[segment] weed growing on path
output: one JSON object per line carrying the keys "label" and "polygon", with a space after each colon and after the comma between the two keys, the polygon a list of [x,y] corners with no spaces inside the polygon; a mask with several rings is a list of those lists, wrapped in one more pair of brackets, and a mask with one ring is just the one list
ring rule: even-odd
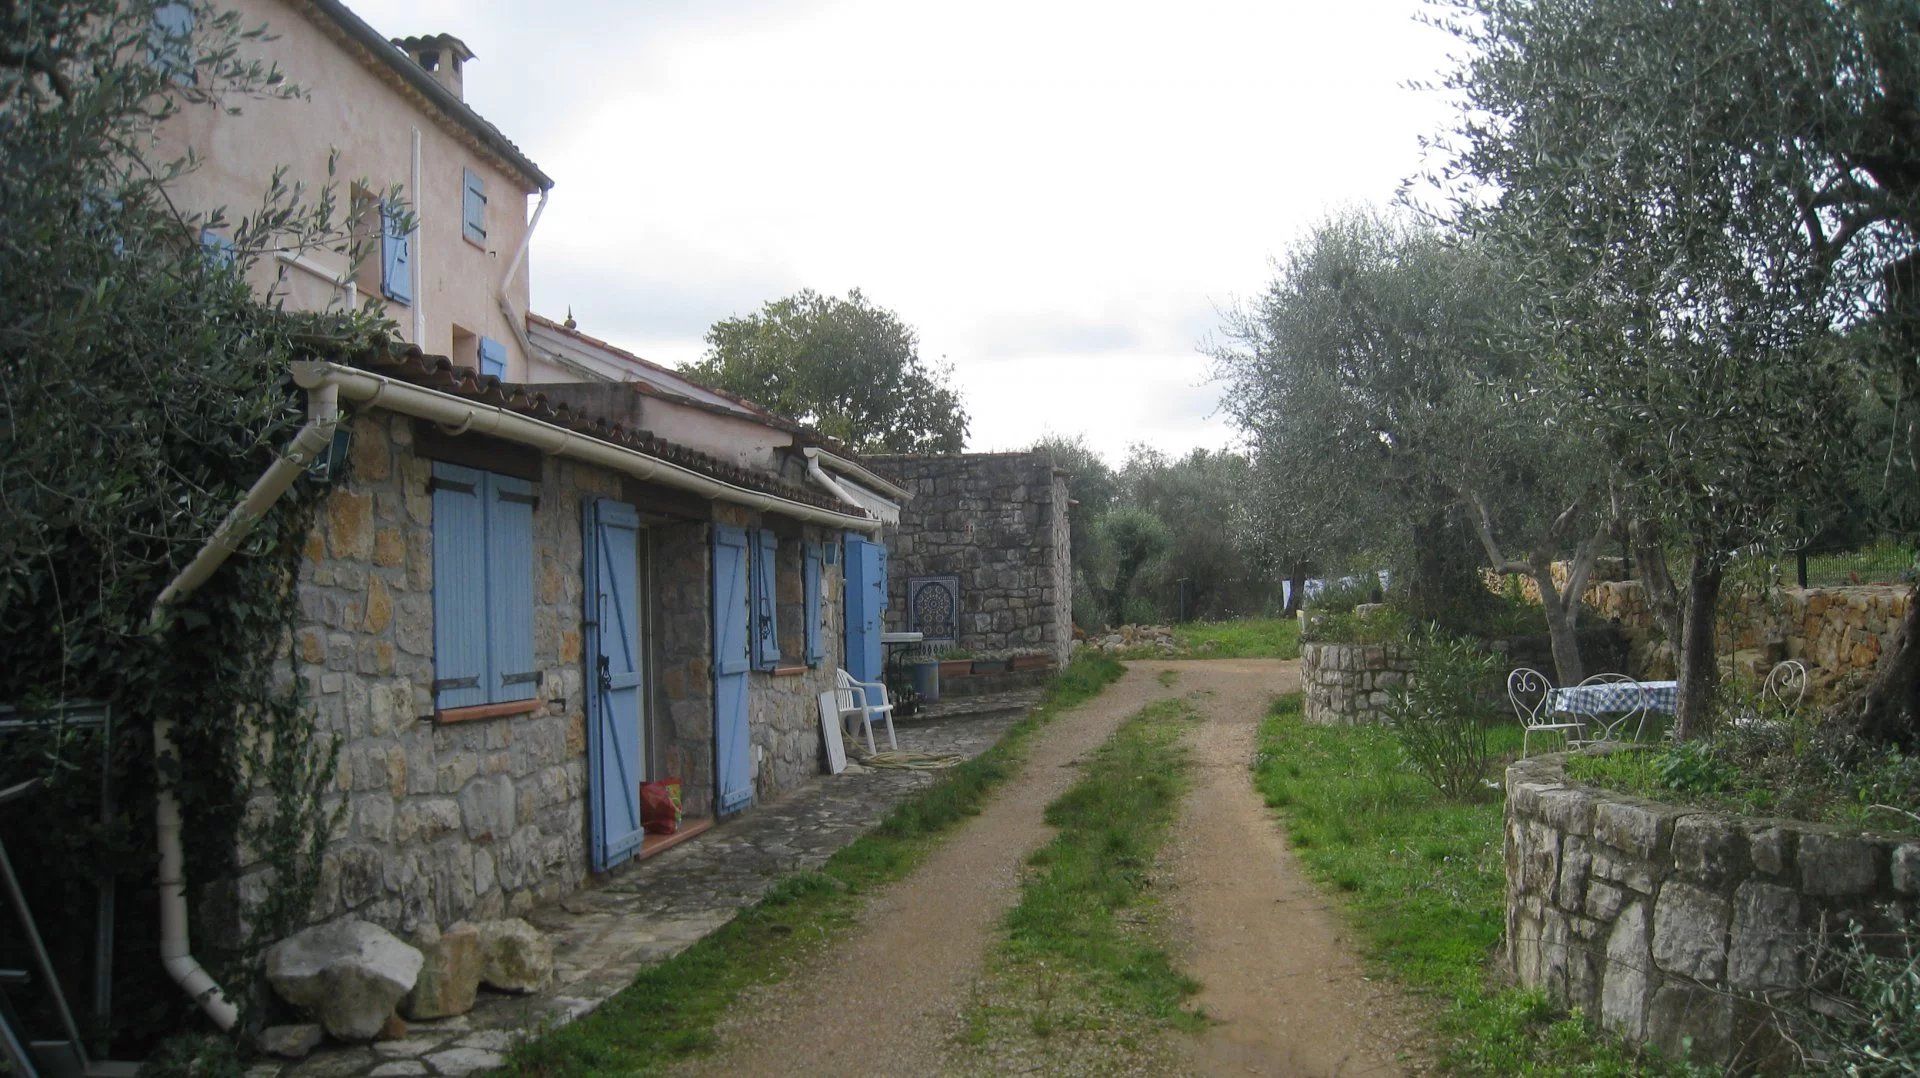
{"label": "weed growing on path", "polygon": [[1046,821],[1060,830],[1055,838],[1031,856],[1019,903],[1008,915],[1006,937],[990,964],[989,984],[968,1012],[968,1043],[986,1056],[983,1065],[1043,1062],[1048,1070],[1101,1070],[1122,1060],[1136,1065],[1153,1058],[1157,1033],[1198,1029],[1205,1019],[1185,1005],[1199,986],[1175,968],[1160,938],[1160,911],[1153,894],[1153,864],[1189,785],[1182,729],[1196,714],[1184,700],[1162,700],[1137,712],[1089,759],[1078,782],[1047,808]]}
{"label": "weed growing on path", "polygon": [[[1597,1035],[1583,1020],[1556,1012],[1539,993],[1501,987],[1488,972],[1501,940],[1505,898],[1501,805],[1451,802],[1408,769],[1401,747],[1389,731],[1376,727],[1317,727],[1301,721],[1301,697],[1295,694],[1280,698],[1262,728],[1253,779],[1269,805],[1284,811],[1290,839],[1311,875],[1339,890],[1369,954],[1402,982],[1441,1001],[1437,1022],[1440,1063],[1452,1072],[1468,1074],[1612,1075],[1682,1073]],[[1517,749],[1519,729],[1494,730],[1496,754]]]}
{"label": "weed growing on path", "polygon": [[1162,670],[1155,678],[1162,687],[1170,688],[1174,686],[1179,679],[1179,672],[1175,670]]}
{"label": "weed growing on path", "polygon": [[1089,655],[1076,658],[1051,684],[1043,701],[985,753],[944,773],[940,780],[896,807],[876,830],[839,851],[821,869],[788,877],[717,932],[666,962],[643,971],[631,985],[586,1018],[514,1047],[504,1074],[532,1076],[653,1073],[716,1047],[715,1026],[746,989],[783,980],[800,962],[850,928],[870,891],[905,876],[955,824],[979,812],[991,792],[1017,769],[1029,738],[1060,712],[1091,699],[1124,671],[1110,658]]}

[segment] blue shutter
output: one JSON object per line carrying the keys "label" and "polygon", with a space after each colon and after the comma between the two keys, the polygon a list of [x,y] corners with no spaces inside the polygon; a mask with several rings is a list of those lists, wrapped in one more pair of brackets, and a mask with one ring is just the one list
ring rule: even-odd
{"label": "blue shutter", "polygon": [[755,665],[764,670],[774,668],[780,660],[775,583],[775,562],[778,539],[771,531],[761,530],[752,533],[753,541],[752,557],[753,631]]}
{"label": "blue shutter", "polygon": [[540,680],[534,660],[533,635],[533,513],[536,501],[533,484],[525,480],[490,473],[485,476],[489,493],[487,519],[487,616],[490,678],[488,684],[490,702],[533,699]]}
{"label": "blue shutter", "polygon": [[464,172],[463,195],[463,234],[467,240],[484,246],[487,237],[486,222],[487,197],[483,178],[469,167]]}
{"label": "blue shutter", "polygon": [[824,657],[824,635],[822,622],[821,583],[822,579],[821,548],[818,543],[806,543],[803,556],[805,641],[807,663],[811,666],[817,666]]}
{"label": "blue shutter", "polygon": [[434,688],[436,708],[455,708],[489,702],[488,646],[487,641],[486,472],[436,461],[430,484],[433,507],[432,536],[433,540]]}
{"label": "blue shutter", "polygon": [[748,671],[751,665],[748,536],[744,529],[716,524],[713,533],[713,594],[715,735],[718,811],[725,815],[750,805],[753,793],[748,716]]}
{"label": "blue shutter", "polygon": [[478,352],[480,363],[480,370],[483,375],[489,375],[505,380],[507,368],[507,352],[503,343],[483,336],[479,342]]}
{"label": "blue shutter", "polygon": [[195,25],[195,13],[191,4],[182,0],[169,0],[154,5],[151,25],[147,28],[149,58],[154,66],[180,84],[191,84],[194,80],[192,44],[192,36]]}
{"label": "blue shutter", "polygon": [[211,265],[221,269],[232,268],[237,258],[237,248],[235,242],[211,229],[203,229],[200,238],[203,253]]}
{"label": "blue shutter", "polygon": [[627,858],[644,840],[638,787],[643,777],[642,695],[644,669],[638,595],[639,516],[632,506],[601,498],[585,503],[584,556],[585,584],[583,618],[586,628],[587,708],[593,867],[603,872]]}
{"label": "blue shutter", "polygon": [[404,228],[406,215],[402,207],[392,202],[383,202],[381,206],[382,240],[382,291],[389,299],[410,304],[413,299],[411,261],[411,234]]}

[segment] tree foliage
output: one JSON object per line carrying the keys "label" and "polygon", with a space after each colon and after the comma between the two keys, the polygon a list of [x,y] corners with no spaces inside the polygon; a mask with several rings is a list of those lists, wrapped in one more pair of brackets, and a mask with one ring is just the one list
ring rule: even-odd
{"label": "tree foliage", "polygon": [[811,424],[826,434],[864,452],[960,452],[970,421],[958,390],[951,385],[951,367],[928,365],[919,355],[917,334],[892,311],[874,305],[856,288],[843,298],[807,290],[767,303],[758,313],[717,321],[707,334],[708,352],[686,372],[719,388],[751,398],[778,413]]}
{"label": "tree foliage", "polygon": [[[243,835],[277,870],[273,893],[251,922],[255,938],[221,940],[228,949],[257,944],[303,919],[326,827],[318,806],[334,762],[296,685],[274,675],[273,655],[285,653],[293,619],[292,573],[311,520],[313,495],[299,486],[253,534],[249,548],[155,628],[149,617],[160,589],[185,565],[301,421],[288,362],[371,331],[370,317],[289,315],[251,295],[246,271],[271,250],[347,242],[332,213],[332,188],[309,192],[275,177],[257,208],[238,220],[177,210],[167,188],[196,162],[152,157],[157,127],[184,108],[232,108],[297,92],[242,52],[265,31],[243,27],[234,14],[199,5],[190,34],[156,43],[153,2],[23,0],[0,11],[0,382],[0,638],[0,701],[32,706],[86,697],[111,703],[119,720],[113,751],[120,816],[103,831],[92,826],[94,779],[71,737],[14,740],[3,760],[7,782],[37,777],[46,786],[6,823],[12,855],[36,866],[35,882],[61,895],[89,889],[98,870],[144,885],[152,881],[152,719],[173,717],[179,754],[167,767],[187,818],[189,882],[197,889],[227,875]],[[122,981],[122,1020],[138,1026],[185,1004],[149,962]],[[147,941],[155,931],[151,904],[120,904],[122,940]],[[201,229],[219,229],[234,243],[230,259],[202,248]],[[88,903],[40,902],[38,912],[58,918],[90,915]],[[272,799],[268,811],[243,821],[244,802],[254,782]]]}
{"label": "tree foliage", "polygon": [[[1760,8],[1621,0],[1448,0],[1439,18],[1470,46],[1447,83],[1462,99],[1458,133],[1441,141],[1436,181],[1461,223],[1502,249],[1563,331],[1560,348],[1607,453],[1633,481],[1620,488],[1639,535],[1644,574],[1681,650],[1681,731],[1699,729],[1713,697],[1713,604],[1728,562],[1745,545],[1794,542],[1835,482],[1845,382],[1826,345],[1839,330],[1870,325],[1884,347],[1875,349],[1898,397],[1917,401],[1915,227],[1920,217],[1920,41],[1912,6],[1902,0],[1785,0]],[[1669,547],[1684,557],[1676,579],[1662,568]]]}

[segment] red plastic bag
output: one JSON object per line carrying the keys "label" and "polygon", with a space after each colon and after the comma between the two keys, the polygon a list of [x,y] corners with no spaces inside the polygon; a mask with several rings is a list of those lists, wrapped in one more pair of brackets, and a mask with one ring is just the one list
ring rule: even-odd
{"label": "red plastic bag", "polygon": [[682,815],[682,793],[681,780],[675,777],[641,783],[639,788],[643,829],[650,834],[669,835],[675,833]]}

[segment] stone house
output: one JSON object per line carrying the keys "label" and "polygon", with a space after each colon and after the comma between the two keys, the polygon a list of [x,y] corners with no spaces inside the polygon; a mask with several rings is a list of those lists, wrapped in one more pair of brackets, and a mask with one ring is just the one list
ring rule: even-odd
{"label": "stone house", "polygon": [[[868,456],[865,463],[910,496],[899,510],[898,527],[888,530],[891,629],[922,633],[929,644],[993,663],[1005,660],[1040,672],[1039,662],[1064,664],[1072,647],[1069,497],[1066,476],[1044,452],[1029,452]],[[1006,682],[998,676],[992,682],[968,682],[981,688],[1001,688]]]}
{"label": "stone house", "polygon": [[[803,433],[765,426],[757,449],[731,431],[744,420],[632,383],[527,388],[408,349],[300,365],[295,378],[310,393],[336,394],[349,438],[345,473],[325,498],[298,575],[299,616],[291,675],[304,679],[316,706],[315,727],[342,745],[334,802],[346,809],[326,852],[315,921],[349,915],[399,930],[519,913],[647,850],[639,813],[638,783],[669,776],[682,780],[688,817],[698,820],[741,811],[821,771],[818,697],[880,617],[875,589],[848,588],[846,566],[877,562],[876,517],[806,481],[811,449]],[[264,888],[264,865],[243,866],[241,908]],[[653,431],[678,427],[686,439],[670,442]]]}

